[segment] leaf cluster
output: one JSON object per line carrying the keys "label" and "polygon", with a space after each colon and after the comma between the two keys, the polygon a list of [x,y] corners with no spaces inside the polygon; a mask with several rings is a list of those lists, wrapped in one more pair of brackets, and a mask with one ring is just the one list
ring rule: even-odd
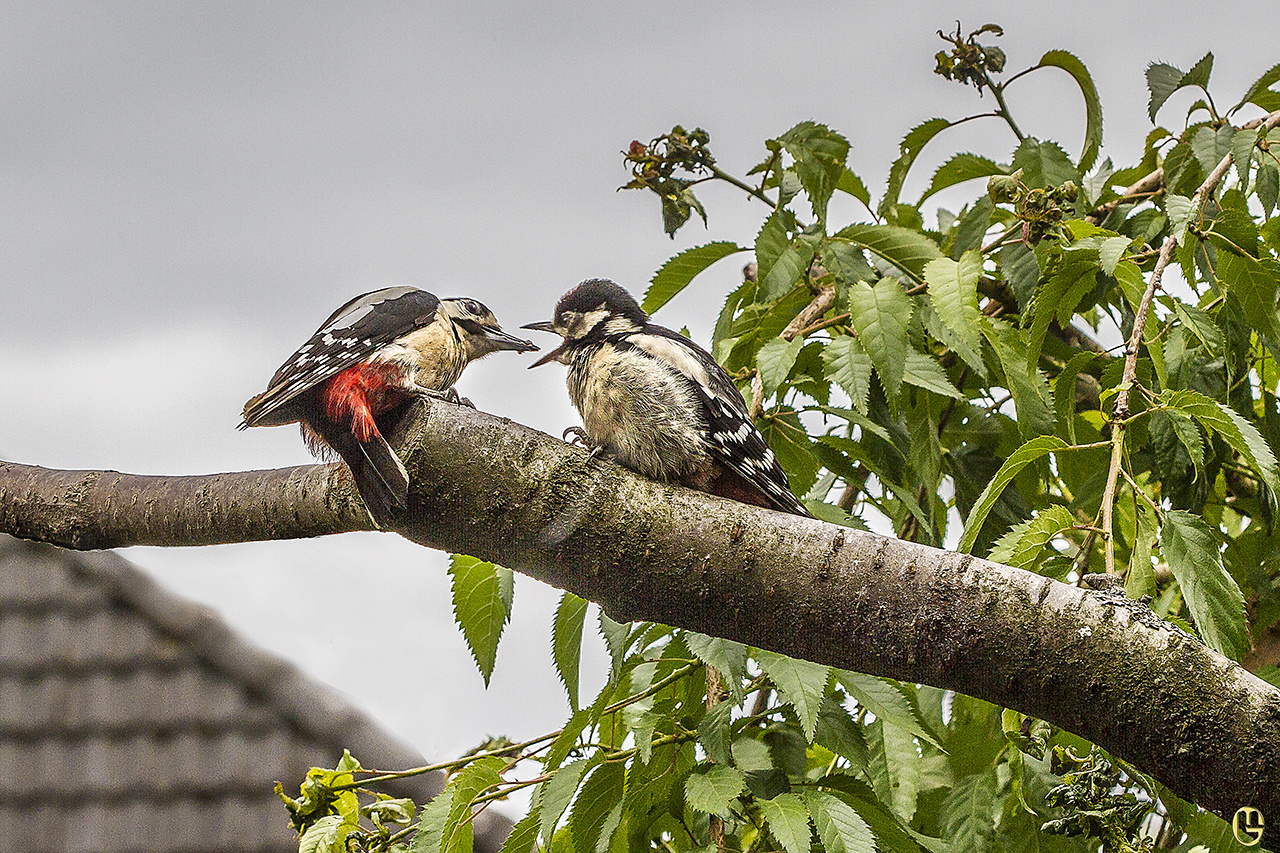
{"label": "leaf cluster", "polygon": [[[634,187],[657,193],[669,235],[705,211],[693,192],[701,181],[727,182],[764,207],[755,237],[681,250],[656,272],[643,304],[655,312],[724,257],[750,252],[753,260],[718,312],[710,349],[738,383],[761,430],[811,512],[835,524],[889,527],[900,538],[982,554],[1016,567],[1073,582],[1103,574],[1137,603],[1238,661],[1280,628],[1280,542],[1275,535],[1280,324],[1279,130],[1280,65],[1267,70],[1234,107],[1220,115],[1210,95],[1211,54],[1186,73],[1162,63],[1148,69],[1151,121],[1181,88],[1202,93],[1179,128],[1155,127],[1134,164],[1099,163],[1103,113],[1088,69],[1067,51],[1049,51],[1033,66],[998,82],[1005,56],[974,39],[1001,30],[990,24],[962,39],[959,24],[939,73],[993,92],[997,110],[956,120],[933,118],[907,132],[877,202],[847,164],[848,140],[830,126],[806,120],[765,143],[763,158],[739,177],[720,169],[706,133],[679,128],[624,152]],[[563,729],[517,743],[504,741],[432,767],[453,773],[443,794],[416,812],[368,811],[352,796],[359,765],[314,771],[289,810],[313,849],[469,853],[472,815],[519,790],[532,799],[502,851],[570,853],[851,853],[869,851],[1143,849],[1152,827],[1188,845],[1220,841],[1225,825],[1073,735],[965,696],[820,666],[657,624],[621,624],[598,612],[593,633],[588,603],[567,593],[554,615],[552,654],[572,712]],[[451,566],[455,613],[486,683],[512,603],[511,573],[495,565],[456,555]],[[1002,97],[1007,88],[1053,68],[1071,75],[1086,106],[1080,154],[1023,132]],[[955,153],[935,168],[915,202],[904,195],[926,148],[952,126],[987,117],[1012,138],[991,154]],[[597,632],[612,662],[608,679],[587,702],[580,676],[581,647]],[[973,191],[959,211],[924,208],[939,193],[956,196]],[[868,214],[858,221],[833,222],[841,196]],[[1232,117],[1251,106],[1272,114],[1242,122]],[[1275,660],[1263,657],[1250,665],[1273,675]]]}

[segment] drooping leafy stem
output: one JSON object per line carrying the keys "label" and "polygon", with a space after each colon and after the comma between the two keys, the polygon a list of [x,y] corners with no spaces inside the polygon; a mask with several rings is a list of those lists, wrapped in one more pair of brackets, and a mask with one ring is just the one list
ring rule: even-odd
{"label": "drooping leafy stem", "polygon": [[[1175,232],[1167,236],[1161,246],[1157,260],[1138,305],[1131,334],[1126,346],[1124,366],[1113,409],[1111,442],[1112,450],[1101,508],[1101,526],[1104,539],[1106,569],[1109,574],[1116,574],[1113,529],[1113,514],[1116,485],[1123,459],[1123,446],[1129,414],[1129,397],[1136,380],[1137,361],[1148,316],[1155,293],[1159,289],[1162,277],[1181,239],[1181,234]],[[1190,205],[1198,222],[1203,217],[1205,206],[1235,161],[1234,153],[1226,153],[1192,196]],[[1280,124],[1280,111],[1276,111],[1262,119],[1247,123],[1241,129],[1261,128],[1264,133]]]}

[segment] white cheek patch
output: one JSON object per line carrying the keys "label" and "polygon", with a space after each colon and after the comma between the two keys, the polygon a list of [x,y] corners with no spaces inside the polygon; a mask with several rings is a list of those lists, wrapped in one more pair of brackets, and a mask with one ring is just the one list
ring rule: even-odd
{"label": "white cheek patch", "polygon": [[608,310],[602,307],[585,313],[568,312],[563,323],[556,323],[557,332],[561,330],[561,335],[567,339],[577,339],[585,336],[609,316]]}

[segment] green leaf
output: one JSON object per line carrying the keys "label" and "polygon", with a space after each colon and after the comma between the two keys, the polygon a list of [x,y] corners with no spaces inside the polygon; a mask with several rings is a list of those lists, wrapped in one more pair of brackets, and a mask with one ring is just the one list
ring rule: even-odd
{"label": "green leaf", "polygon": [[1179,245],[1183,244],[1186,238],[1187,228],[1193,212],[1193,206],[1190,198],[1170,193],[1165,200],[1165,206],[1166,214],[1169,218],[1170,232],[1175,238]]}
{"label": "green leaf", "polygon": [[551,778],[543,784],[540,801],[541,806],[540,833],[544,843],[549,843],[559,820],[572,800],[585,773],[598,762],[596,758],[577,760],[557,770]]}
{"label": "green leaf", "polygon": [[1221,202],[1222,208],[1212,222],[1210,231],[1206,235],[1221,249],[1231,252],[1243,251],[1255,259],[1261,255],[1260,234],[1253,215],[1248,211],[1244,197],[1238,190],[1232,189],[1223,195]]}
{"label": "green leaf", "polygon": [[1280,284],[1280,263],[1268,258],[1260,260],[1255,258],[1230,252],[1218,252],[1219,265],[1218,276],[1222,283],[1233,290],[1239,299],[1247,322],[1262,336],[1273,357],[1280,358],[1280,324],[1277,319],[1276,305],[1277,289]]}
{"label": "green leaf", "polygon": [[[1029,340],[1028,354],[1038,359],[1046,335],[1052,320],[1065,310],[1069,319],[1084,293],[1096,286],[1098,267],[1090,252],[1071,252],[1056,271],[1047,277],[1044,284],[1037,292],[1031,307],[1032,321],[1028,334]],[[1059,318],[1059,326],[1064,325]],[[1033,363],[1030,357],[1026,362]]]}
{"label": "green leaf", "polygon": [[604,826],[609,815],[622,801],[624,791],[625,765],[619,761],[600,764],[587,779],[572,807],[568,824],[576,853],[595,853]]}
{"label": "green leaf", "polygon": [[339,815],[327,815],[319,819],[306,830],[299,841],[299,853],[346,853],[346,837],[353,831],[358,828],[358,824]]}
{"label": "green leaf", "polygon": [[506,766],[506,760],[498,757],[475,760],[457,773],[451,783],[454,792],[448,817],[443,833],[441,850],[445,853],[471,853],[473,847],[472,800],[501,783],[500,771]]}
{"label": "green leaf", "polygon": [[873,287],[861,281],[848,289],[850,321],[878,374],[887,396],[892,400],[897,397],[902,381],[909,349],[907,331],[912,305],[900,283],[890,278],[883,278]]}
{"label": "green leaf", "polygon": [[903,272],[916,284],[924,283],[924,267],[929,261],[944,256],[935,241],[917,231],[892,225],[856,224],[843,228],[833,236],[832,240],[846,240],[877,255]]}
{"label": "green leaf", "polygon": [[[1271,86],[1280,80],[1280,64],[1276,64],[1267,70],[1250,88],[1242,100],[1228,112],[1235,112],[1248,103],[1252,102],[1256,103],[1255,98],[1262,94],[1267,93]],[[1265,108],[1268,112],[1272,110]]]}
{"label": "green leaf", "polygon": [[[777,210],[766,220],[757,236],[754,246],[757,264],[757,281],[763,283],[766,278],[790,244],[789,228],[794,224],[794,216],[787,210]],[[757,301],[764,302],[769,301],[761,292],[764,288],[757,286]]]}
{"label": "green leaf", "polygon": [[448,571],[452,579],[452,593],[454,614],[487,688],[495,663],[498,644],[509,615],[508,603],[504,598],[500,575],[503,567],[465,555],[452,554]]}
{"label": "green leaf", "polygon": [[1154,595],[1157,590],[1153,567],[1151,562],[1152,550],[1158,535],[1158,523],[1154,513],[1149,507],[1140,504],[1138,509],[1137,530],[1129,564],[1125,577],[1125,589],[1129,597],[1137,599],[1147,594]]}
{"label": "green leaf", "polygon": [[1093,175],[1087,175],[1082,178],[1081,184],[1087,204],[1091,206],[1096,205],[1103,193],[1109,189],[1114,169],[1111,159],[1107,157]]}
{"label": "green leaf", "polygon": [[822,701],[831,673],[831,667],[813,663],[759,649],[754,655],[761,667],[778,688],[783,697],[795,710],[806,739],[812,743],[816,724]]}
{"label": "green leaf", "polygon": [[706,226],[707,221],[705,210],[691,189],[692,181],[670,177],[660,195],[664,232],[674,239],[675,232],[684,225],[696,210]]}
{"label": "green leaf", "polygon": [[877,727],[880,731],[885,765],[893,810],[908,825],[915,816],[920,786],[921,762],[917,747],[910,734],[902,729],[879,720]]}
{"label": "green leaf", "polygon": [[591,708],[582,708],[572,713],[558,736],[554,739],[543,760],[543,772],[556,771],[578,743],[579,737],[592,721]]}
{"label": "green leaf", "polygon": [[1043,435],[1026,442],[1007,458],[991,481],[982,492],[965,522],[964,533],[957,549],[961,553],[970,553],[977,536],[988,513],[1004,489],[1025,466],[1047,454],[1067,449],[1069,445],[1061,439],[1051,435]]}
{"label": "green leaf", "polygon": [[848,760],[851,772],[866,768],[868,761],[868,750],[861,726],[852,718],[848,710],[829,693],[824,699],[815,732],[815,743]]}
{"label": "green leaf", "polygon": [[739,684],[745,675],[747,662],[747,647],[739,643],[694,632],[688,630],[683,636],[691,652],[701,661],[719,672],[731,693],[740,688]]}
{"label": "green leaf", "polygon": [[1221,327],[1204,311],[1179,299],[1169,299],[1164,303],[1173,309],[1179,320],[1206,348],[1210,355],[1221,355],[1225,348],[1225,341]]}
{"label": "green leaf", "polygon": [[857,281],[874,281],[878,276],[875,270],[868,262],[862,248],[849,242],[826,240],[821,247],[821,263],[827,271],[838,283],[847,286]]}
{"label": "green leaf", "polygon": [[786,379],[789,374],[804,343],[803,339],[798,337],[789,341],[779,337],[771,340],[764,344],[757,353],[756,360],[766,397],[771,396]]}
{"label": "green leaf", "polygon": [[1170,410],[1168,414],[1170,427],[1186,451],[1198,475],[1204,475],[1205,448],[1199,429],[1191,417],[1180,412]]}
{"label": "green leaf", "polygon": [[1202,126],[1196,130],[1190,141],[1192,152],[1205,175],[1212,172],[1221,160],[1231,152],[1231,143],[1234,130],[1229,127],[1223,127],[1215,131],[1212,127]]}
{"label": "green leaf", "polygon": [[1028,136],[1014,153],[1012,169],[1021,170],[1023,183],[1032,188],[1057,186],[1069,181],[1079,182],[1080,174],[1066,153],[1057,143],[1050,141],[1041,142]]}
{"label": "green leaf", "polygon": [[1008,175],[1007,168],[985,157],[970,153],[960,153],[953,156],[936,170],[931,183],[915,206],[921,207],[925,200],[940,191],[968,180],[996,175]]}
{"label": "green leaf", "polygon": [[798,794],[789,792],[780,794],[770,799],[758,799],[757,802],[766,821],[770,832],[787,853],[811,853],[811,836],[808,810],[804,802]]}
{"label": "green leaf", "polygon": [[722,701],[710,708],[699,723],[697,731],[698,742],[703,746],[708,757],[719,764],[728,765],[733,764],[731,755],[732,741],[732,733],[730,728],[731,716],[734,706],[732,702]]}
{"label": "green leaf", "polygon": [[924,146],[941,131],[952,126],[952,122],[939,118],[932,118],[913,128],[900,143],[900,155],[890,168],[887,190],[878,209],[880,216],[888,217],[898,203],[902,186],[908,172]]}
{"label": "green leaf", "polygon": [[1166,513],[1161,532],[1161,549],[1171,571],[1178,582],[1193,620],[1206,645],[1236,661],[1250,646],[1243,596],[1235,581],[1224,568],[1215,531],[1200,517],[1184,510],[1174,510]]}
{"label": "green leaf", "polygon": [[1252,166],[1254,149],[1259,135],[1259,128],[1236,130],[1232,138],[1232,157],[1238,173],[1241,189],[1248,186],[1250,170]]}
{"label": "green leaf", "polygon": [[1071,75],[1079,87],[1085,102],[1086,112],[1086,124],[1084,146],[1078,166],[1081,173],[1086,172],[1091,168],[1096,160],[1102,140],[1102,110],[1097,90],[1085,65],[1071,53],[1060,50],[1052,50],[1043,55],[1038,65],[1042,67],[1050,66],[1060,68]]}
{"label": "green leaf", "polygon": [[1230,446],[1244,457],[1254,469],[1260,473],[1268,487],[1275,493],[1280,494],[1280,481],[1278,477],[1276,457],[1255,426],[1232,408],[1193,390],[1164,391],[1159,398],[1161,403],[1171,410],[1178,411],[1193,417],[1203,425],[1219,434]]}
{"label": "green leaf", "polygon": [[826,377],[837,383],[849,396],[856,411],[865,414],[868,410],[868,403],[872,366],[870,358],[855,337],[847,335],[841,335],[834,338],[823,348],[822,355]]}
{"label": "green leaf", "polygon": [[992,561],[1017,568],[1028,569],[1034,564],[1044,548],[1062,531],[1074,527],[1075,522],[1069,510],[1061,505],[1053,505],[1038,512],[1034,518],[1015,526],[998,541],[988,557]]}
{"label": "green leaf", "polygon": [[950,249],[950,257],[959,258],[964,252],[981,249],[986,233],[990,228],[995,209],[995,203],[989,196],[984,194],[976,199],[973,204],[963,211],[955,226],[953,239]]}
{"label": "green leaf", "polygon": [[1005,245],[999,252],[999,265],[1006,281],[1017,297],[1019,306],[1025,309],[1031,302],[1036,290],[1040,275],[1039,263],[1034,252],[1022,242]]}
{"label": "green leaf", "polygon": [[719,241],[685,250],[672,257],[656,272],[644,297],[642,307],[648,313],[655,312],[681,291],[699,274],[718,260],[747,249],[729,241]]}
{"label": "green leaf", "polygon": [[[985,380],[990,378],[988,367],[983,358],[979,339],[979,346],[975,347],[968,343],[944,323],[938,315],[933,297],[927,294],[921,294],[913,297],[914,312],[928,335],[961,358],[966,366],[970,368],[975,374]],[[974,329],[980,328],[980,321],[974,324]]]}
{"label": "green leaf", "polygon": [[909,349],[903,375],[903,382],[937,394],[959,400],[969,399],[952,384],[939,364],[929,355]]}
{"label": "green leaf", "polygon": [[795,168],[818,222],[825,222],[828,202],[845,170],[845,161],[849,148],[849,142],[845,137],[823,125],[804,120],[785,133],[777,140],[795,160]]}
{"label": "green leaf", "polygon": [[1100,356],[1089,352],[1081,352],[1072,356],[1055,380],[1054,391],[1055,410],[1058,422],[1065,425],[1068,441],[1076,443],[1076,387],[1078,375],[1095,361]]}
{"label": "green leaf", "polygon": [[803,794],[819,837],[826,853],[873,853],[876,849],[876,839],[869,826],[858,813],[838,797],[817,789],[805,788]]}
{"label": "green leaf", "polygon": [[820,466],[813,453],[811,441],[795,412],[783,410],[777,412],[760,424],[760,432],[777,457],[783,469],[787,472],[792,490],[801,495],[805,494],[816,480]]}
{"label": "green leaf", "polygon": [[1280,202],[1280,169],[1274,162],[1266,162],[1259,168],[1256,181],[1257,187],[1257,196],[1262,204],[1266,217],[1270,219],[1274,210]]}
{"label": "green leaf", "polygon": [[598,612],[598,621],[599,631],[607,646],[611,659],[610,681],[613,682],[618,677],[627,650],[631,627],[630,623],[619,623],[607,615],[601,608]]}
{"label": "green leaf", "polygon": [[905,731],[939,749],[944,749],[932,734],[926,729],[906,696],[898,686],[885,679],[851,671],[836,670],[836,678],[852,698],[882,721]]}
{"label": "green leaf", "polygon": [[1109,275],[1114,275],[1116,268],[1133,241],[1127,237],[1112,237],[1104,240],[1098,247],[1099,265],[1103,272]]}
{"label": "green leaf", "polygon": [[987,320],[983,326],[984,333],[993,345],[1003,367],[1008,389],[1012,396],[1016,411],[1018,430],[1025,439],[1051,434],[1057,425],[1052,392],[1043,374],[1037,367],[1025,332],[998,321]]}
{"label": "green leaf", "polygon": [[758,234],[755,246],[757,262],[758,285],[757,302],[771,302],[786,294],[805,274],[816,251],[816,246],[809,240],[791,239],[788,232],[794,225],[794,217],[788,210],[779,210],[770,216]]}
{"label": "green leaf", "polygon": [[939,815],[943,837],[947,840],[953,853],[984,853],[992,848],[994,837],[994,818],[993,809],[996,791],[995,773],[985,770],[978,773],[958,779],[940,807]]}
{"label": "green leaf", "polygon": [[1208,53],[1188,72],[1184,74],[1176,67],[1163,63],[1154,63],[1148,66],[1146,73],[1147,82],[1150,95],[1148,111],[1150,120],[1154,123],[1159,110],[1172,94],[1185,86],[1198,86],[1203,89],[1207,86],[1213,62],[1213,53]]}
{"label": "green leaf", "polygon": [[579,669],[584,620],[588,602],[572,593],[565,592],[555,613],[552,633],[553,657],[557,672],[566,689],[571,708],[576,711],[578,707]]}
{"label": "green leaf", "polygon": [[537,839],[540,826],[540,805],[535,802],[528,813],[515,823],[501,846],[499,853],[533,853]]}
{"label": "green leaf", "polygon": [[446,826],[449,816],[452,811],[457,787],[451,783],[442,791],[424,805],[419,814],[419,825],[410,848],[411,853],[439,853],[443,848]]}
{"label": "green leaf", "polygon": [[741,771],[732,767],[716,765],[710,767],[703,772],[692,773],[687,779],[685,785],[685,799],[688,806],[697,811],[727,817],[729,813],[729,806],[745,788],[745,779]]}
{"label": "green leaf", "polygon": [[958,261],[947,259],[937,259],[929,262],[923,270],[933,306],[940,319],[957,340],[964,351],[956,350],[967,363],[981,363],[977,285],[982,273],[982,257],[976,250],[965,251]]}
{"label": "green leaf", "polygon": [[407,824],[412,821],[417,807],[411,798],[395,798],[379,793],[375,801],[360,808],[361,814],[369,817],[377,826],[386,826],[390,824]]}
{"label": "green leaf", "polygon": [[870,194],[862,180],[853,172],[846,167],[837,181],[835,188],[856,198],[869,207],[870,203]]}

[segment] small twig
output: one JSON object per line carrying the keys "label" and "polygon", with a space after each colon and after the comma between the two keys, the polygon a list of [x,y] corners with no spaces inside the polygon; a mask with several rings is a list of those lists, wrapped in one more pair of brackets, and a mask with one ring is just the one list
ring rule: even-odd
{"label": "small twig", "polygon": [[[1133,330],[1126,346],[1124,367],[1112,415],[1112,456],[1102,502],[1103,534],[1106,539],[1106,571],[1114,575],[1114,553],[1112,519],[1113,506],[1121,462],[1126,420],[1129,416],[1129,395],[1135,381],[1137,363],[1146,322],[1154,296],[1161,283],[1161,278],[1177,246],[1176,235],[1170,233],[1161,246],[1158,258],[1135,315]],[[1234,156],[1228,152],[1192,196],[1192,206],[1196,213],[1196,219],[1203,215],[1204,205],[1231,168]],[[1275,111],[1256,124],[1268,130],[1280,123],[1280,111]]]}
{"label": "small twig", "polygon": [[1020,74],[1010,78],[1003,84],[997,85],[987,77],[987,81],[999,106],[997,115],[1004,119],[1020,143],[1026,138],[1015,122],[1003,96],[1003,88],[1015,80]]}
{"label": "small twig", "polygon": [[980,254],[985,255],[991,251],[1003,245],[1007,239],[1011,237],[1016,232],[1020,231],[1023,223],[1019,220],[1012,225],[999,236],[979,250]]}
{"label": "small twig", "polygon": [[1087,220],[1094,224],[1099,224],[1117,207],[1127,202],[1148,198],[1156,193],[1163,187],[1164,173],[1162,168],[1158,168],[1122,191],[1119,197],[1097,207],[1088,215]]}
{"label": "small twig", "polygon": [[775,201],[767,196],[762,189],[757,189],[748,185],[713,165],[712,164],[709,168],[713,176],[718,179],[726,182],[742,190],[751,196],[760,200],[772,207],[776,207]]}
{"label": "small twig", "polygon": [[[708,711],[721,702],[724,689],[722,674],[713,666],[705,667],[706,693],[705,705]],[[725,853],[727,847],[726,843],[724,823],[721,818],[714,814],[709,817],[708,826],[709,841],[715,846],[717,853]]]}
{"label": "small twig", "polygon": [[790,341],[809,333],[808,327],[818,321],[835,303],[836,292],[834,286],[828,286],[820,289],[807,306],[799,312],[785,328],[780,335],[784,340]]}
{"label": "small twig", "polygon": [[752,397],[750,409],[750,414],[753,420],[763,416],[763,407],[764,391],[762,378],[758,370],[753,370],[751,379]]}

